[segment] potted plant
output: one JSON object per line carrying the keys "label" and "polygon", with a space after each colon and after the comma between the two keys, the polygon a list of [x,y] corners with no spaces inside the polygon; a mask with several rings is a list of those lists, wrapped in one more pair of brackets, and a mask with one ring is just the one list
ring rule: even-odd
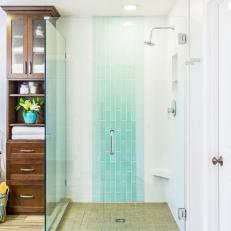
{"label": "potted plant", "polygon": [[35,124],[37,120],[37,112],[38,114],[41,108],[42,103],[43,105],[43,100],[41,98],[37,97],[38,98],[26,99],[20,98],[19,104],[15,107],[16,111],[18,111],[22,108],[23,108],[22,115],[25,123],[28,124]]}

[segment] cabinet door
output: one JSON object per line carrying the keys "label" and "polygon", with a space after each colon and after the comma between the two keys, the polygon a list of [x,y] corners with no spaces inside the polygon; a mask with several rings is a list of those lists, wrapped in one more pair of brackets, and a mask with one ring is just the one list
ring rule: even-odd
{"label": "cabinet door", "polygon": [[28,70],[28,77],[31,78],[44,78],[45,76],[45,22],[42,16],[32,16],[28,18]]}
{"label": "cabinet door", "polygon": [[8,19],[8,24],[7,28],[8,40],[7,52],[8,56],[7,68],[8,78],[27,78],[28,68],[27,57],[28,53],[27,46],[27,39],[28,39],[27,35],[28,31],[27,22],[27,16],[25,16],[11,15]]}

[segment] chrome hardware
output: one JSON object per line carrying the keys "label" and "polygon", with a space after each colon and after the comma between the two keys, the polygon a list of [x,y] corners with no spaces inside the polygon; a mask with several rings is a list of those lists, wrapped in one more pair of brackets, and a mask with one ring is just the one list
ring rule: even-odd
{"label": "chrome hardware", "polygon": [[115,221],[117,223],[121,223],[121,224],[126,222],[126,219],[124,218],[116,218]]}
{"label": "chrome hardware", "polygon": [[187,35],[184,33],[179,33],[178,36],[178,44],[183,45],[181,44],[186,44],[187,42]]}
{"label": "chrome hardware", "polygon": [[28,70],[28,66],[27,61],[25,61],[24,66],[24,73],[27,74]]}
{"label": "chrome hardware", "polygon": [[199,63],[202,61],[198,58],[190,58],[189,60],[185,62],[185,65],[195,65],[195,63]]}
{"label": "chrome hardware", "polygon": [[32,149],[31,149],[21,149],[20,152],[25,153],[32,153],[36,151]]}
{"label": "chrome hardware", "polygon": [[218,159],[215,157],[212,158],[212,162],[214,166],[215,165],[220,164],[218,165],[223,166],[224,160],[223,162],[223,158],[221,155]]}
{"label": "chrome hardware", "polygon": [[20,195],[20,198],[25,199],[33,199],[34,197],[34,195]]}
{"label": "chrome hardware", "polygon": [[114,144],[114,139],[113,141],[114,137],[114,133],[115,131],[114,130],[110,130],[110,155],[114,155],[114,150],[113,152]]}
{"label": "chrome hardware", "polygon": [[184,208],[179,208],[178,211],[178,219],[181,220],[186,220],[187,218],[187,210]]}
{"label": "chrome hardware", "polygon": [[32,74],[32,62],[30,60],[29,65],[29,74]]}
{"label": "chrome hardware", "polygon": [[168,113],[169,119],[171,114],[174,118],[176,115],[176,102],[174,99],[171,104],[171,108],[170,106],[167,111]]}
{"label": "chrome hardware", "polygon": [[33,172],[35,170],[33,169],[27,169],[21,168],[20,171],[23,172]]}

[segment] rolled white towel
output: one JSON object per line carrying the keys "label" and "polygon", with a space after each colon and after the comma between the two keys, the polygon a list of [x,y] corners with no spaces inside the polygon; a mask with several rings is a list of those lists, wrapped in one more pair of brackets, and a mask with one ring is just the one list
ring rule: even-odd
{"label": "rolled white towel", "polygon": [[15,140],[45,140],[45,135],[12,135],[12,139]]}
{"label": "rolled white towel", "polygon": [[44,135],[45,133],[45,128],[43,127],[26,127],[14,126],[12,129],[12,134],[15,135]]}

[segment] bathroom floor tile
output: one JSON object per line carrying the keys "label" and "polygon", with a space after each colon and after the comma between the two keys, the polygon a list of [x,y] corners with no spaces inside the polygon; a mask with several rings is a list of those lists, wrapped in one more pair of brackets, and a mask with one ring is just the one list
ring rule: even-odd
{"label": "bathroom floor tile", "polygon": [[0,224],[0,231],[42,231],[44,226],[44,216],[35,216],[17,215],[8,215],[5,223]]}
{"label": "bathroom floor tile", "polygon": [[[125,231],[179,231],[175,221],[167,204],[165,203],[109,203],[105,204],[101,203],[72,203],[66,213],[62,223],[60,226],[58,231]],[[116,220],[121,218],[126,220],[124,223],[117,223]]]}

